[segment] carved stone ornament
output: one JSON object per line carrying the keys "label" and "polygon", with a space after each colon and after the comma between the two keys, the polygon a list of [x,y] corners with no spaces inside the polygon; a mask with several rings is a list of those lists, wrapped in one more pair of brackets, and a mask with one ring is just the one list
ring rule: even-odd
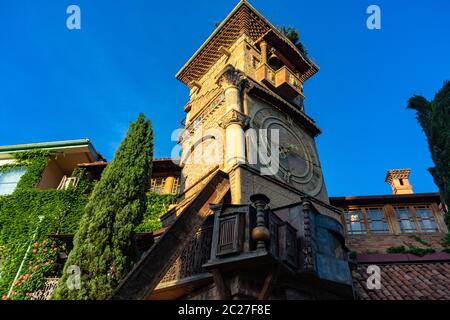
{"label": "carved stone ornament", "polygon": [[312,246],[311,231],[311,207],[312,205],[310,201],[305,198],[302,204],[303,205],[304,219],[304,235],[302,248],[303,258],[303,269],[306,271],[315,271],[315,266]]}
{"label": "carved stone ornament", "polygon": [[243,128],[244,129],[248,128],[250,122],[250,118],[246,115],[236,110],[231,110],[225,114],[219,122],[218,125],[224,129],[228,128],[229,126],[233,124],[237,124]]}
{"label": "carved stone ornament", "polygon": [[217,83],[219,85],[225,89],[225,90],[229,88],[239,88],[242,82],[245,78],[245,76],[239,71],[232,66],[231,65],[227,65],[222,72],[218,78]]}

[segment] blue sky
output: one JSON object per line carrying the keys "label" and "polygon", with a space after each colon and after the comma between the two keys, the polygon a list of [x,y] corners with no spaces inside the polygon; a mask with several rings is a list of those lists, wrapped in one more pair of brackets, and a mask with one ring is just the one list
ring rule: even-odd
{"label": "blue sky", "polygon": [[[171,134],[183,118],[183,107],[188,99],[188,90],[175,79],[175,74],[214,29],[214,22],[222,20],[238,1],[222,0],[207,1],[89,0],[16,0],[0,2],[0,145],[85,138],[90,138],[98,150],[110,160],[130,124],[142,111],[153,121],[157,157],[169,157],[173,146]],[[409,168],[413,170],[411,181],[416,192],[433,192],[437,190],[427,170],[432,164],[425,139],[412,111],[406,109],[407,99],[414,94],[420,94],[430,99],[450,76],[450,24],[448,20],[450,2],[446,0],[418,1],[394,0],[313,0],[252,0],[252,4],[275,25],[293,25],[299,29],[302,41],[321,70],[305,84],[306,110],[324,132],[317,141],[329,195],[362,195],[390,193],[390,187],[383,182],[386,170],[394,168]],[[75,3],[81,8],[82,30],[69,31],[66,27],[66,7]],[[373,3],[382,9],[382,30],[366,29],[366,8]]]}

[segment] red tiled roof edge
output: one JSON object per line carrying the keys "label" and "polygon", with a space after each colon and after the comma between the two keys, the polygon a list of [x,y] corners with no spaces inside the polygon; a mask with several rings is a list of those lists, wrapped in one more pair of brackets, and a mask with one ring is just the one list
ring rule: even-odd
{"label": "red tiled roof edge", "polygon": [[404,263],[412,263],[435,262],[441,262],[450,261],[450,253],[440,252],[426,255],[422,257],[409,254],[381,254],[359,255],[357,257],[357,262],[360,264],[373,264]]}

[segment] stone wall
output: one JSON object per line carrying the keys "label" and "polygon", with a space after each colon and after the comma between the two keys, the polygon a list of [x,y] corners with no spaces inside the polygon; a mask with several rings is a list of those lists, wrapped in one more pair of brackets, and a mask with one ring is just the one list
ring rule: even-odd
{"label": "stone wall", "polygon": [[[359,254],[376,253],[386,253],[387,248],[402,246],[406,247],[411,246],[422,248],[426,248],[427,246],[420,243],[411,237],[412,235],[405,234],[399,235],[386,234],[384,235],[367,234],[365,235],[347,237],[346,244],[350,251],[354,251]],[[439,233],[437,234],[432,234],[428,235],[424,234],[419,235],[421,239],[429,244],[429,246],[438,251],[442,250],[443,248],[441,243],[446,235]]]}
{"label": "stone wall", "polygon": [[[314,138],[303,128],[301,124],[296,122],[289,116],[285,113],[281,111],[275,106],[256,97],[247,95],[247,110],[251,120],[250,124],[252,129],[276,129],[280,130],[280,143],[283,148],[297,147],[305,160],[305,168],[296,167],[296,172],[298,177],[294,177],[294,172],[290,172],[293,168],[281,168],[285,164],[282,158],[280,162],[280,168],[276,178],[282,177],[288,174],[292,177],[286,181],[300,191],[308,194],[328,204],[329,201],[317,150],[316,144]],[[257,165],[252,164],[252,167],[258,169],[262,167],[267,167],[267,165],[263,165],[258,161]],[[247,149],[250,149],[250,141],[247,141]]]}

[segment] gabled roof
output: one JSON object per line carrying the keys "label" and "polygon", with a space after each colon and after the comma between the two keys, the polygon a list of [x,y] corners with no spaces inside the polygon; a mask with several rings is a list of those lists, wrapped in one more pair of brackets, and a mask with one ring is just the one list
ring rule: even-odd
{"label": "gabled roof", "polygon": [[299,50],[266,19],[253,7],[247,1],[242,0],[223,21],[176,75],[178,79],[190,87],[194,81],[199,81],[202,77],[220,58],[223,54],[219,49],[222,47],[228,50],[236,40],[244,33],[254,41],[257,42],[266,37],[276,38],[278,42],[283,43],[283,49],[291,48],[289,50],[292,56],[302,62],[309,78],[313,74],[318,71],[318,67],[312,62],[305,58]]}

